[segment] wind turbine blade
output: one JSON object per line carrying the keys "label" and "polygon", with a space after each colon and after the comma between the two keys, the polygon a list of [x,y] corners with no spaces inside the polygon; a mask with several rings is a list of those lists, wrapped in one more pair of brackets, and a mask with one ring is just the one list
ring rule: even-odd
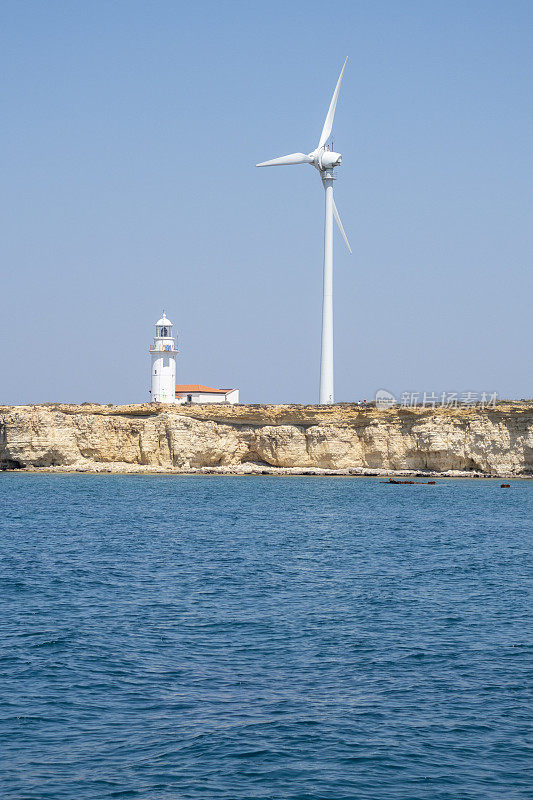
{"label": "wind turbine blade", "polygon": [[294,153],[292,154],[256,164],[257,167],[262,167],[282,165],[292,165],[308,163],[313,163],[313,160],[310,156],[303,153]]}
{"label": "wind turbine blade", "polygon": [[346,244],[348,250],[350,254],[353,254],[347,237],[342,224],[334,199],[333,200],[333,214],[339,229]]}
{"label": "wind turbine blade", "polygon": [[337,83],[333,95],[325,121],[320,139],[318,144],[318,148],[323,147],[330,135],[332,130],[337,101],[341,83],[348,58],[346,58]]}

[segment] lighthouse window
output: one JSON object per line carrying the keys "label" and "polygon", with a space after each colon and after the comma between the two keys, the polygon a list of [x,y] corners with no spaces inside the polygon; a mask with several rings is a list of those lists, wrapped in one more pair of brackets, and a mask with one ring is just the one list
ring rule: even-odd
{"label": "lighthouse window", "polygon": [[168,331],[167,327],[163,327],[161,330],[161,335],[164,337],[168,336]]}

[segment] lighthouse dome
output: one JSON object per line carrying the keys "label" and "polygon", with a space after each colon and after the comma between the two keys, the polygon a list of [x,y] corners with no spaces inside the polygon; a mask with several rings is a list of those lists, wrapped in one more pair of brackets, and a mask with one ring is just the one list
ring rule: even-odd
{"label": "lighthouse dome", "polygon": [[156,326],[170,326],[174,324],[166,317],[166,316],[164,312],[161,318],[156,322]]}

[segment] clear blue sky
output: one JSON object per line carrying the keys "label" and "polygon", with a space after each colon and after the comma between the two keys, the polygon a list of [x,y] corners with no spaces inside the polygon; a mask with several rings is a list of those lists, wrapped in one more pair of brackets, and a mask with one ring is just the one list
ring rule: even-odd
{"label": "clear blue sky", "polygon": [[323,191],[317,172],[308,166],[255,170],[256,161],[315,148],[343,58],[349,56],[335,121],[335,147],[344,157],[335,197],[355,254],[349,257],[339,236],[335,240],[335,338],[336,396],[340,402],[372,397],[378,388],[402,391],[497,391],[505,397],[531,397],[531,326],[533,287],[533,2],[378,0],[339,2],[217,2],[3,1],[0,38],[3,170],[2,219],[0,402],[80,401],[135,402],[149,399],[149,343],[163,307],[179,331],[178,381],[240,387],[243,402],[316,402],[318,393],[322,265]]}

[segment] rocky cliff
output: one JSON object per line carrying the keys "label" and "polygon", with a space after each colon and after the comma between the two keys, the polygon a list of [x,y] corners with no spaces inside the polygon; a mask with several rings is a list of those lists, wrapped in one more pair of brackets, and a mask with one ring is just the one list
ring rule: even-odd
{"label": "rocky cliff", "polygon": [[378,409],[353,405],[315,406],[168,406],[152,404],[123,406],[63,405],[0,407],[0,467],[4,469],[43,468],[101,471],[187,471],[206,470],[247,472],[282,468],[292,470],[348,470],[353,473],[419,471],[520,475],[533,474],[533,403],[500,403],[496,408]]}

